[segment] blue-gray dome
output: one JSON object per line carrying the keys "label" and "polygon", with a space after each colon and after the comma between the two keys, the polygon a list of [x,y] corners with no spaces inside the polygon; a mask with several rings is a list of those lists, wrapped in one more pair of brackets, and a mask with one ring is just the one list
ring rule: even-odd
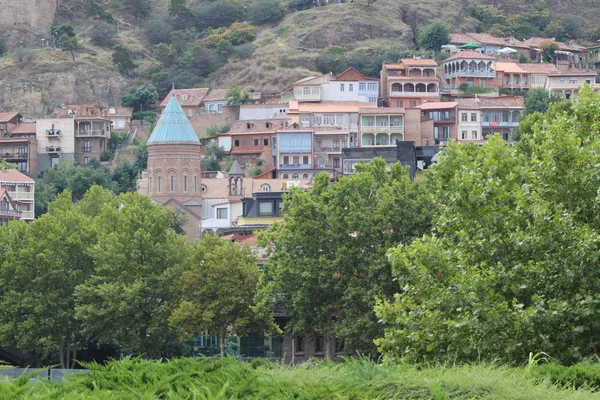
{"label": "blue-gray dome", "polygon": [[174,95],[169,101],[150,137],[147,144],[161,144],[200,143],[198,138],[188,119]]}

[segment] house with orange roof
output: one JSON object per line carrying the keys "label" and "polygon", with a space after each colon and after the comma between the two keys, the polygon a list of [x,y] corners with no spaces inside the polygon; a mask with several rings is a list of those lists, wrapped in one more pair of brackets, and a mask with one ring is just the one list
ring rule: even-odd
{"label": "house with orange roof", "polygon": [[501,85],[496,76],[496,57],[476,51],[463,50],[443,61],[443,74],[444,78],[452,89],[457,89],[462,85],[466,85],[472,87],[494,89],[498,89]]}
{"label": "house with orange roof", "polygon": [[457,130],[456,119],[458,103],[456,102],[428,102],[417,107],[421,112],[421,122],[424,123],[428,122],[433,123],[433,131],[429,133],[433,139],[433,143],[429,143],[427,144],[443,145],[447,144],[452,140],[457,140]]}
{"label": "house with orange roof", "polygon": [[9,169],[5,170],[0,170],[0,190],[6,191],[16,208],[21,213],[20,218],[27,221],[31,221],[35,219],[34,212],[35,182],[32,178],[15,169]]}
{"label": "house with orange roof", "polygon": [[381,85],[381,96],[383,103],[390,107],[398,108],[403,107],[407,108],[411,107],[415,107],[428,101],[440,101],[440,82],[435,71],[438,65],[433,59],[419,59],[405,58],[399,60],[398,64],[383,64],[380,75]]}
{"label": "house with orange roof", "polygon": [[20,113],[16,112],[4,112],[0,114],[0,137],[4,136],[4,135],[21,122],[22,117]]}

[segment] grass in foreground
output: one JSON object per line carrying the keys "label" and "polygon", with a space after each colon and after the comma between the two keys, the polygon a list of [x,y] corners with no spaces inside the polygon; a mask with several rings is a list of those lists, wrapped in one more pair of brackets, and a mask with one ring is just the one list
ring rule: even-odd
{"label": "grass in foreground", "polygon": [[127,359],[103,365],[94,364],[88,365],[93,373],[73,375],[63,385],[21,378],[12,382],[0,383],[0,399],[7,399],[226,399],[432,399],[436,400],[453,399],[544,399],[600,399],[600,394],[584,388],[574,389],[567,385],[559,387],[551,383],[544,373],[534,374],[531,369],[487,366],[474,366],[423,368],[405,365],[379,365],[363,360],[353,360],[343,364],[319,363],[307,363],[294,367],[260,363],[247,364],[231,359],[220,360],[210,359],[177,359],[166,362]]}

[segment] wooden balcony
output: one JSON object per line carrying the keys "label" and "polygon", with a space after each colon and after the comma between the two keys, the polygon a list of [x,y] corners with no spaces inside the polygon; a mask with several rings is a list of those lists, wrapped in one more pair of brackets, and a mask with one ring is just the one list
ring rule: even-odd
{"label": "wooden balcony", "polygon": [[103,130],[99,129],[100,130],[76,130],[75,132],[75,136],[78,137],[103,137],[110,138],[110,132],[108,131]]}

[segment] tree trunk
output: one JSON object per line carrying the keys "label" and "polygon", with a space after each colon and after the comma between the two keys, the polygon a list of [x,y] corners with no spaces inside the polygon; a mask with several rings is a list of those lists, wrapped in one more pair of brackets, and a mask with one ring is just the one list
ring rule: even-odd
{"label": "tree trunk", "polygon": [[64,368],[65,363],[64,360],[64,342],[61,338],[61,340],[59,344],[59,360],[61,368]]}
{"label": "tree trunk", "polygon": [[331,348],[331,340],[330,342],[331,335],[328,333],[327,333],[324,338],[325,351],[326,357],[327,360],[332,361],[333,359]]}
{"label": "tree trunk", "polygon": [[70,368],[73,369],[75,368],[76,360],[77,344],[73,345],[71,360],[71,363]]}
{"label": "tree trunk", "polygon": [[75,62],[75,58],[74,51],[72,50],[69,52],[71,53],[73,62]]}
{"label": "tree trunk", "polygon": [[220,331],[219,339],[220,345],[220,358],[224,358],[225,354],[225,337],[224,328],[221,328]]}
{"label": "tree trunk", "polygon": [[65,356],[64,365],[61,365],[61,368],[64,369],[68,368],[70,364],[71,352],[71,346],[70,337],[67,337],[66,345]]}

